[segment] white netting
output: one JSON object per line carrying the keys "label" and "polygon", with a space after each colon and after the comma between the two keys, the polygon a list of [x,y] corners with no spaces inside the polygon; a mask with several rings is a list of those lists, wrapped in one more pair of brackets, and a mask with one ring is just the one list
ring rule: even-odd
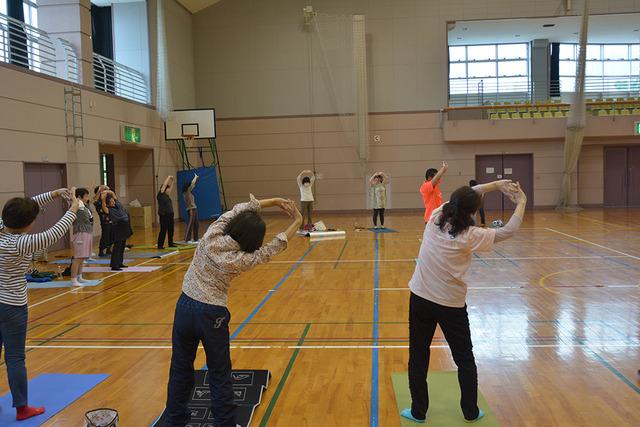
{"label": "white netting", "polygon": [[166,121],[169,113],[173,108],[168,57],[166,35],[166,26],[164,10],[164,0],[157,0],[157,59],[156,104],[156,108],[163,121]]}
{"label": "white netting", "polygon": [[365,24],[363,15],[338,16],[322,14],[317,14],[308,22],[311,35],[310,57],[311,95],[311,114],[337,114],[340,123],[341,133],[347,142],[357,151],[359,159],[366,160],[368,153],[368,114],[367,89]]}
{"label": "white netting", "polygon": [[581,151],[584,135],[584,131],[586,123],[585,86],[586,48],[588,36],[589,12],[589,0],[585,0],[581,23],[580,34],[579,54],[577,64],[575,90],[570,110],[565,138],[564,151],[564,169],[558,204],[558,209],[567,210],[573,210],[578,209],[577,204],[577,200],[571,201],[571,195],[572,191],[571,178],[576,171]]}

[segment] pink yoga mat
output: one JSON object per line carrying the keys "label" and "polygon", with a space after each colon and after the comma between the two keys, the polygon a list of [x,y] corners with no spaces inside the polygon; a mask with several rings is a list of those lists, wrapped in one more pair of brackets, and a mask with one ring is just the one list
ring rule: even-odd
{"label": "pink yoga mat", "polygon": [[[122,270],[123,273],[127,272],[132,273],[143,273],[152,272],[157,270],[161,268],[160,266],[132,266]],[[92,273],[108,273],[112,272],[110,267],[86,266],[83,268],[83,272]]]}

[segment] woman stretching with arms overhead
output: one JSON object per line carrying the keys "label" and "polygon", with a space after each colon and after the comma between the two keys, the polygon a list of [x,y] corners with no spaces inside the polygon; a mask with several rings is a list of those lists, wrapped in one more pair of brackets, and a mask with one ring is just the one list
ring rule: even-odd
{"label": "woman stretching with arms overhead", "polygon": [[[450,200],[434,211],[426,225],[415,271],[409,285],[411,291],[409,321],[409,383],[412,401],[412,406],[403,410],[401,416],[420,423],[425,422],[429,405],[427,378],[430,355],[430,347],[437,325],[441,327],[452,353],[453,358],[458,368],[458,378],[461,391],[461,406],[465,421],[472,422],[483,418],[484,412],[477,406],[477,369],[473,353],[466,301],[467,286],[463,278],[470,265],[473,251],[490,251],[494,244],[509,238],[517,231],[522,222],[527,199],[519,185],[506,180],[476,186],[458,188],[451,196]],[[482,194],[497,190],[507,195],[518,205],[508,223],[502,229],[487,229],[474,226],[474,216],[480,205]]]}

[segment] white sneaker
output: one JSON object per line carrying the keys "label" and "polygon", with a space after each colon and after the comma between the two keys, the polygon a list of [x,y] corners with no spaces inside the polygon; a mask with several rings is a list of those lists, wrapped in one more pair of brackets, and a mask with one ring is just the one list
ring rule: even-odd
{"label": "white sneaker", "polygon": [[81,282],[77,279],[77,278],[72,280],[71,285],[73,287],[82,287],[85,285]]}

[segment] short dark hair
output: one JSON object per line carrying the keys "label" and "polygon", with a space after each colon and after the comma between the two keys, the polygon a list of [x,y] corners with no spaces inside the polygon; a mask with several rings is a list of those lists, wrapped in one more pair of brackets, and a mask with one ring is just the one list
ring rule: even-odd
{"label": "short dark hair", "polygon": [[38,203],[30,198],[13,198],[6,202],[2,211],[2,220],[5,226],[14,229],[22,229],[32,224],[38,215],[40,210]]}
{"label": "short dark hair", "polygon": [[425,174],[425,180],[427,180],[428,181],[436,176],[439,170],[432,168],[427,169],[427,170]]}
{"label": "short dark hair", "polygon": [[469,181],[469,186],[472,187],[478,185],[478,184],[477,180],[473,179]]}
{"label": "short dark hair", "polygon": [[266,230],[266,225],[263,219],[258,213],[251,211],[246,211],[239,214],[232,219],[226,227],[224,233],[234,239],[239,244],[241,251],[250,253],[254,252],[262,246]]}
{"label": "short dark hair", "polygon": [[97,194],[100,188],[100,186],[96,186],[94,189],[94,194]]}
{"label": "short dark hair", "polygon": [[189,181],[184,183],[182,189],[182,193],[188,192],[187,191],[191,185],[191,181],[190,183]]}
{"label": "short dark hair", "polygon": [[81,198],[89,194],[89,191],[85,188],[77,188],[75,191],[75,197],[77,198]]}
{"label": "short dark hair", "polygon": [[304,178],[303,176],[302,183],[304,184],[306,183],[310,183],[311,182],[310,177],[306,176]]}
{"label": "short dark hair", "polygon": [[450,201],[443,206],[442,213],[436,224],[442,232],[447,231],[447,225],[449,225],[448,231],[451,236],[455,237],[465,231],[466,229],[474,224],[473,216],[477,211],[481,203],[481,196],[469,186],[463,186],[454,191],[451,196]]}

